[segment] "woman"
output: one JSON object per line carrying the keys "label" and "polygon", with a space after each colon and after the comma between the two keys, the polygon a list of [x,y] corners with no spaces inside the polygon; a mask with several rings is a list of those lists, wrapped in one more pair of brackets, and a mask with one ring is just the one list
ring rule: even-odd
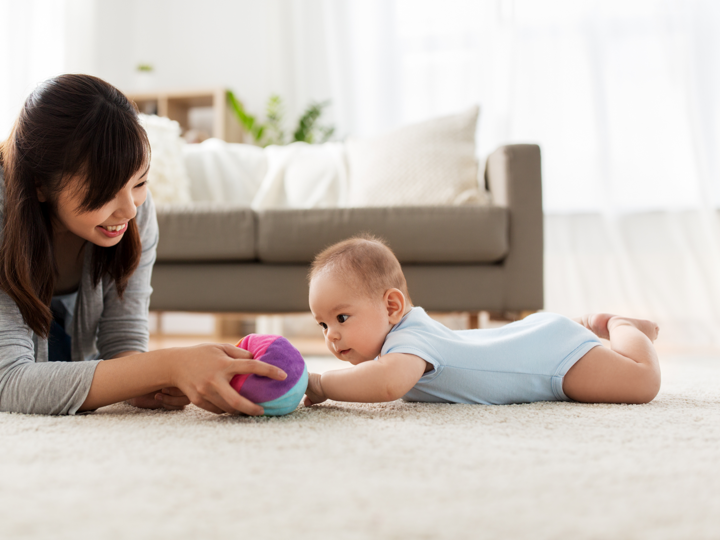
{"label": "woman", "polygon": [[155,210],[147,185],[150,151],[147,136],[138,121],[136,108],[117,89],[97,78],[84,75],[63,75],[44,82],[28,97],[7,141],[0,144],[0,364],[0,411],[53,414],[73,414],[125,400],[138,407],[180,409],[190,402],[211,412],[262,414],[262,408],[241,397],[228,383],[235,374],[253,373],[281,380],[287,375],[275,367],[252,359],[248,352],[229,345],[210,344],[148,352],[148,312],[151,274],[158,238]]}

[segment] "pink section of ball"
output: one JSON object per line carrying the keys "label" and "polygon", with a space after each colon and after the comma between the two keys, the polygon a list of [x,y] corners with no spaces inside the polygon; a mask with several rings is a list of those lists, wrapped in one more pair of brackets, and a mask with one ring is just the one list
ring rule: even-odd
{"label": "pink section of ball", "polygon": [[237,374],[231,379],[230,383],[233,388],[239,393],[243,385],[247,380],[251,374]]}
{"label": "pink section of ball", "polygon": [[247,350],[252,353],[254,359],[259,358],[265,354],[268,348],[279,336],[263,334],[261,335],[255,334],[250,334],[238,343],[237,347]]}
{"label": "pink section of ball", "polygon": [[[243,349],[247,350],[253,354],[253,358],[256,359],[262,357],[266,352],[268,347],[276,340],[278,336],[270,335],[266,335],[250,334],[240,341],[236,346]],[[250,374],[238,374],[233,377],[230,383],[233,388],[239,392],[246,381],[249,378]]]}

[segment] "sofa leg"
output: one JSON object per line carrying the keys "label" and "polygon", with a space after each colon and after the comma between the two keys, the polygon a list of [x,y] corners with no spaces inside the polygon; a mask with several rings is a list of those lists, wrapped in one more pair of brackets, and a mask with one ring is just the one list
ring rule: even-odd
{"label": "sofa leg", "polygon": [[246,314],[234,313],[219,313],[215,315],[215,337],[219,339],[223,338],[236,341],[241,339],[246,335],[255,332],[255,316]]}
{"label": "sofa leg", "polygon": [[488,312],[490,320],[501,322],[512,322],[524,319],[526,317],[535,313],[537,311],[529,310],[522,310],[520,311],[504,311],[500,312],[494,311]]}
{"label": "sofa leg", "polygon": [[469,312],[468,315],[468,328],[471,329],[479,329],[480,327],[480,316],[479,312]]}

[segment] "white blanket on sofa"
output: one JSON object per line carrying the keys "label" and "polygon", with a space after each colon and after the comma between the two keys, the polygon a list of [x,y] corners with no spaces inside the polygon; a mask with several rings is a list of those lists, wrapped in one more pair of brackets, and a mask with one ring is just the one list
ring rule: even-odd
{"label": "white blanket on sofa", "polygon": [[185,165],[191,178],[191,197],[195,201],[223,202],[249,206],[256,210],[271,208],[319,208],[345,206],[347,198],[347,173],[344,145],[340,143],[329,143],[314,145],[298,142],[285,146],[271,146],[264,148],[242,144],[230,144],[218,139],[209,139],[200,144],[184,146]]}

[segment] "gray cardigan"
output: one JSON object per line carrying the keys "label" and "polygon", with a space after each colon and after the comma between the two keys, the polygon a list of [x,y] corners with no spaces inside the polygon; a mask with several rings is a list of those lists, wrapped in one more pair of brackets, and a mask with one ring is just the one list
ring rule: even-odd
{"label": "gray cardigan", "polygon": [[[46,340],[37,336],[25,323],[17,305],[4,291],[0,290],[0,411],[45,414],[75,414],[87,397],[97,364],[103,359],[108,359],[123,351],[147,351],[149,338],[148,311],[151,292],[150,280],[158,241],[158,228],[154,204],[148,190],[147,200],[138,208],[136,219],[142,241],[142,254],[138,268],[130,279],[122,300],[118,297],[114,282],[106,275],[97,287],[93,287],[91,272],[91,249],[85,249],[83,270],[79,287],[72,329],[72,362],[48,362],[48,345]],[[0,168],[0,242],[3,234],[4,182]]]}

